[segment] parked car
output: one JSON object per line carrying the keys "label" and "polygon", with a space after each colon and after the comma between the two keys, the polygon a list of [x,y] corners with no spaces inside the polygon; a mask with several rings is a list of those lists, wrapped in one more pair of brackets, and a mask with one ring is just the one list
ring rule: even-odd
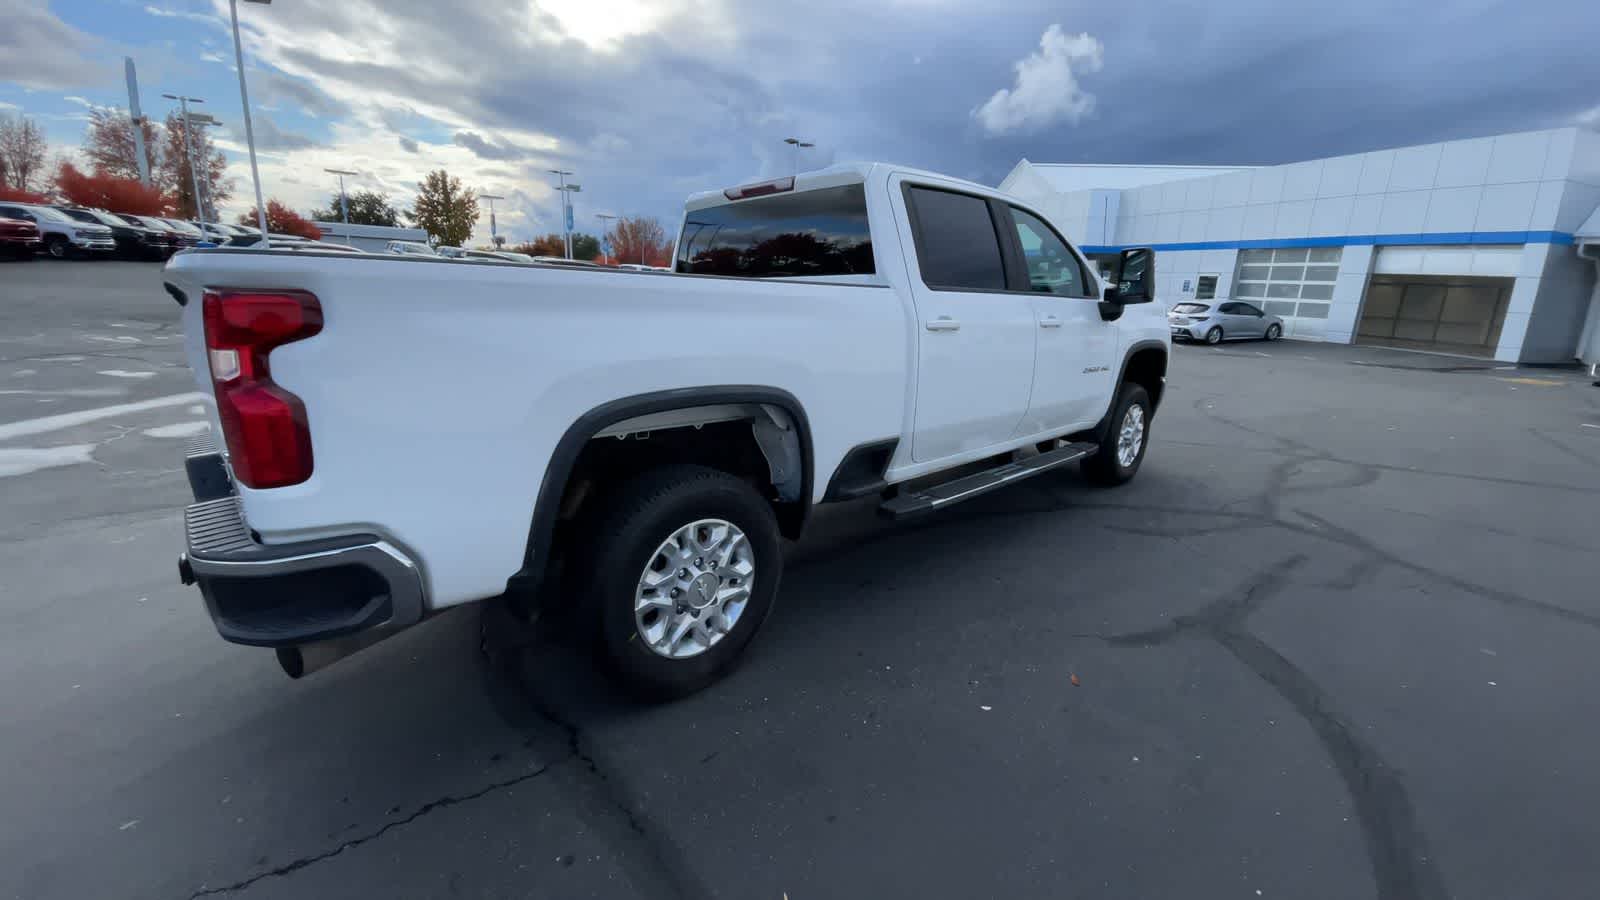
{"label": "parked car", "polygon": [[[459,258],[470,261],[515,262],[521,262],[525,261],[514,257],[525,255],[499,251],[471,250],[464,250]],[[532,262],[532,257],[526,257],[527,262]]]}
{"label": "parked car", "polygon": [[199,242],[198,238],[188,232],[177,229],[161,217],[136,215],[124,213],[114,213],[113,215],[131,224],[156,230],[165,236],[173,253],[193,247]]}
{"label": "parked car", "polygon": [[443,245],[433,248],[436,255],[446,258],[453,259],[462,259],[466,257],[468,251],[458,246]]}
{"label": "parked car", "polygon": [[643,264],[623,263],[616,267],[624,270],[636,271],[669,272],[674,271],[669,267],[660,267]]}
{"label": "parked car", "polygon": [[427,244],[419,242],[394,240],[387,243],[385,251],[391,254],[436,257],[440,255],[431,247]]}
{"label": "parked car", "polygon": [[[227,246],[234,246],[247,247],[259,244],[261,240],[259,231],[254,229],[248,229],[246,233],[236,236],[227,242]],[[274,233],[269,233],[269,247],[277,247],[289,244],[307,243],[309,239],[298,235]]]}
{"label": "parked car", "polygon": [[194,243],[210,240],[206,233],[195,225],[183,220],[167,217],[161,217],[161,221],[187,237]]}
{"label": "parked car", "polygon": [[32,222],[38,230],[45,250],[54,258],[80,257],[95,254],[108,254],[117,248],[111,228],[101,224],[81,222],[50,206],[5,202],[0,204],[0,216]]}
{"label": "parked car", "polygon": [[569,267],[600,268],[597,264],[589,261],[570,259],[562,257],[537,256],[532,257],[532,261],[537,264]]}
{"label": "parked car", "polygon": [[1229,301],[1214,305],[1200,302],[1186,302],[1175,305],[1169,313],[1168,320],[1173,339],[1202,341],[1215,345],[1225,340],[1252,339],[1276,340],[1283,334],[1283,322],[1281,318],[1269,314],[1250,303],[1242,301]]}
{"label": "parked car", "polygon": [[[180,577],[197,585],[223,638],[276,649],[284,671],[297,678],[457,605],[490,598],[527,613],[558,603],[615,674],[643,694],[674,697],[705,686],[729,670],[772,609],[783,565],[782,538],[799,539],[814,503],[879,496],[889,517],[916,516],[1072,463],[1098,484],[1122,484],[1138,473],[1165,385],[1170,332],[1152,296],[1156,267],[1148,248],[1121,251],[1118,281],[1107,285],[1042,213],[981,184],[880,164],[848,165],[690,197],[677,258],[678,271],[732,277],[635,279],[581,268],[435,266],[416,256],[385,254],[360,260],[202,249],[178,255],[161,274],[181,310],[187,357],[200,388],[212,393],[214,448],[188,451],[192,491]],[[1053,261],[1049,284],[1032,283],[1023,248]],[[817,236],[777,255],[771,242],[796,232]],[[1008,541],[1054,539],[1014,528]],[[540,590],[560,570],[562,589]]]}
{"label": "parked car", "polygon": [[147,226],[135,225],[106,212],[85,208],[57,206],[59,211],[81,222],[104,225],[111,230],[115,246],[115,254],[125,259],[159,260],[168,258],[174,250],[167,233]]}
{"label": "parked car", "polygon": [[15,259],[31,260],[34,254],[43,244],[37,227],[30,221],[12,218],[0,217],[0,253]]}
{"label": "parked car", "polygon": [[[205,235],[206,239],[215,243],[223,244],[244,233],[239,227],[225,223],[199,222],[190,221],[186,223],[198,228]],[[248,233],[255,234],[253,230]]]}

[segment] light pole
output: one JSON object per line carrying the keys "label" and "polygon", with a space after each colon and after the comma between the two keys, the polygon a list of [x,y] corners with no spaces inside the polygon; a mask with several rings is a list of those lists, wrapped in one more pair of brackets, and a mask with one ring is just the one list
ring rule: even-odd
{"label": "light pole", "polygon": [[575,173],[569,171],[552,169],[547,171],[558,176],[558,189],[561,201],[565,255],[568,259],[572,258],[572,215],[570,203],[570,192],[581,192],[581,186],[576,184],[567,184],[565,178]]}
{"label": "light pole", "polygon": [[490,218],[491,230],[491,246],[498,249],[499,245],[497,237],[497,225],[494,204],[495,200],[505,199],[505,196],[480,193],[478,197],[489,201],[491,214]]}
{"label": "light pole", "polygon": [[[251,171],[257,205],[259,226],[261,233],[261,247],[269,248],[267,213],[262,194],[250,115],[250,106],[247,92],[245,71],[242,59],[242,47],[238,23],[237,0],[230,0],[230,10],[232,30],[236,54],[236,62]],[[246,0],[264,5],[270,4],[271,0]]]}
{"label": "light pole", "polygon": [[204,103],[204,99],[172,94],[162,94],[163,98],[178,101],[180,105],[180,113],[183,124],[184,156],[191,173],[192,186],[196,217],[200,222],[204,221],[200,191],[200,183],[194,161],[191,137],[191,131],[195,124],[190,115],[188,108],[189,102]]}
{"label": "light pole", "polygon": [[606,249],[609,237],[610,225],[610,221],[616,220],[618,216],[607,214],[596,214],[596,217],[602,221],[602,232],[601,241],[603,257],[603,263],[609,266],[609,255]]}
{"label": "light pole", "polygon": [[784,143],[794,146],[794,174],[798,174],[800,158],[800,152],[802,148],[811,148],[816,145],[811,142],[807,142],[795,137],[784,138]]}
{"label": "light pole", "polygon": [[347,246],[351,245],[351,237],[349,229],[348,202],[344,182],[344,175],[356,176],[358,172],[325,168],[324,172],[338,175],[342,218],[345,229],[345,234]]}

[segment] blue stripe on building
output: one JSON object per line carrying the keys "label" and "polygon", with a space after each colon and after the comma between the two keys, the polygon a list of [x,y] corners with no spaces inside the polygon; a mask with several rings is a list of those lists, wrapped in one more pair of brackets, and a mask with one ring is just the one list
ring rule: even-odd
{"label": "blue stripe on building", "polygon": [[1084,253],[1115,253],[1127,247],[1149,247],[1157,251],[1231,250],[1360,246],[1473,245],[1503,245],[1536,244],[1573,245],[1574,234],[1555,231],[1494,231],[1490,232],[1455,232],[1380,234],[1223,241],[1208,241],[1114,245],[1084,245],[1079,248]]}

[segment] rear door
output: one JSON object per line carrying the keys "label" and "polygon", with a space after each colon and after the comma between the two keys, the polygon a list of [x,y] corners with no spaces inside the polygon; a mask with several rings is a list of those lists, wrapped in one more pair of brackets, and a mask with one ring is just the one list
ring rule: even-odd
{"label": "rear door", "polygon": [[911,458],[917,462],[938,460],[989,446],[1011,438],[1028,407],[1033,378],[1037,325],[1030,295],[1007,291],[1006,268],[1001,248],[1004,205],[981,196],[897,176],[890,180],[891,191],[903,199],[904,230],[909,232],[907,267],[916,314],[917,378]]}

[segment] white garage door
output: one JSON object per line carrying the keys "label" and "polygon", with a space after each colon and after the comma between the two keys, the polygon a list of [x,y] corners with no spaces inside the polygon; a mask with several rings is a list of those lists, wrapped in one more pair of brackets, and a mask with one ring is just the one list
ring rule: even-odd
{"label": "white garage door", "polygon": [[1234,298],[1247,298],[1262,305],[1267,313],[1281,317],[1285,324],[1284,335],[1318,339],[1323,336],[1342,255],[1342,247],[1332,247],[1241,251],[1232,294]]}
{"label": "white garage door", "polygon": [[1448,276],[1374,275],[1367,287],[1358,328],[1357,343],[1430,350],[1491,358],[1495,351],[1514,279],[1506,278]]}

